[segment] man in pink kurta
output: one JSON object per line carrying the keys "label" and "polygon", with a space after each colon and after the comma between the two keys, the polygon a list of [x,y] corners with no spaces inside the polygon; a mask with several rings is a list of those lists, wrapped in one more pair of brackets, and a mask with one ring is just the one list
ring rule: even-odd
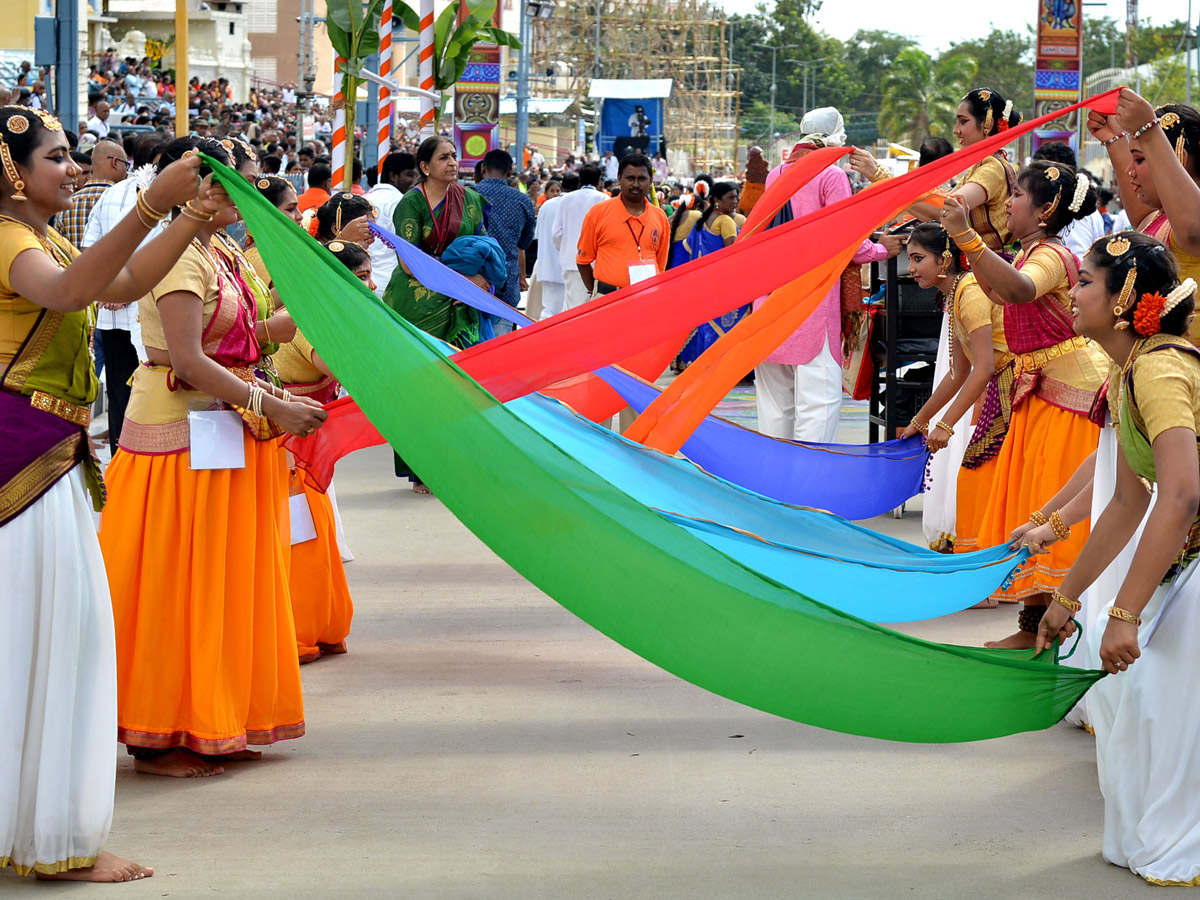
{"label": "man in pink kurta", "polygon": [[[755,369],[759,429],[761,433],[787,439],[829,443],[836,441],[842,398],[840,285],[836,283],[808,320]],[[829,166],[795,194],[790,201],[793,217],[797,219],[851,196],[852,192],[847,174],[837,166]],[[888,236],[883,239],[887,245],[865,240],[853,258],[854,265],[884,259],[898,253],[899,239]],[[766,179],[767,189],[789,164],[820,144],[806,137],[793,150],[788,162],[771,170]],[[764,297],[754,302],[755,309],[765,301]]]}

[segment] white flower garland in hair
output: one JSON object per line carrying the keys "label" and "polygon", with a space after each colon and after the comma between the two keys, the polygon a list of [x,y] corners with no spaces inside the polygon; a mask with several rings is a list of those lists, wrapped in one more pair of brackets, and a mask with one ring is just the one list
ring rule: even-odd
{"label": "white flower garland in hair", "polygon": [[1011,116],[1013,109],[1013,102],[1010,98],[1006,102],[1001,115],[1002,121],[1007,123]]}
{"label": "white flower garland in hair", "polygon": [[1081,173],[1077,173],[1076,183],[1073,197],[1067,208],[1072,212],[1077,214],[1080,210],[1090,185],[1090,181],[1086,174]]}
{"label": "white flower garland in hair", "polygon": [[1195,280],[1189,277],[1185,280],[1172,291],[1170,293],[1165,300],[1160,316],[1162,318],[1169,314],[1182,300],[1194,294],[1197,289],[1197,284]]}

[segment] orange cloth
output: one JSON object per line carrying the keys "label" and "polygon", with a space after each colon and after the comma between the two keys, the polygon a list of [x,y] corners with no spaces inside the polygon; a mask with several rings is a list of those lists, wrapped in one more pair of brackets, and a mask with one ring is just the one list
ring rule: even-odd
{"label": "orange cloth", "polygon": [[623,201],[619,196],[595,205],[586,214],[578,243],[577,264],[592,264],[595,279],[621,288],[629,285],[628,265],[640,258],[655,261],[658,273],[665,271],[670,253],[670,223],[662,210],[647,201],[643,212],[637,216],[631,215],[626,209]]}
{"label": "orange cloth", "polygon": [[298,207],[301,212],[305,212],[311,209],[316,209],[332,198],[329,192],[317,187],[310,187],[301,194],[298,198]]}
{"label": "orange cloth", "polygon": [[[1038,509],[1063,487],[1081,463],[1098,447],[1099,428],[1085,417],[1051,405],[1035,394],[1025,399],[1012,416],[1008,433],[998,456],[991,490],[980,520],[978,547],[985,548],[1007,543],[1012,530],[1028,521],[1031,510]],[[1034,556],[1020,569],[1012,587],[992,595],[1001,600],[1016,601],[1038,593],[1049,593],[1058,587],[1083,548],[1089,533],[1089,524],[1082,523],[1072,527],[1070,539],[1052,544],[1048,553]]]}
{"label": "orange cloth", "polygon": [[979,549],[978,536],[981,521],[996,473],[997,458],[993,458],[977,468],[971,469],[960,467],[957,475],[954,552],[969,552]]}
{"label": "orange cloth", "polygon": [[296,639],[288,588],[289,527],[286,461],[279,441],[256,441],[244,433],[245,469],[191,471],[189,453],[137,454],[118,449],[107,471],[108,499],[99,536],[113,600],[118,668],[118,739],[128,745],[159,749],[184,746],[205,754],[218,754],[302,736],[305,728]]}
{"label": "orange cloth", "polygon": [[765,192],[766,187],[765,183],[745,181],[740,196],[738,209],[746,214],[750,213],[755,205]]}
{"label": "orange cloth", "polygon": [[315,660],[323,652],[344,652],[344,642],[350,630],[353,613],[353,605],[336,537],[333,508],[329,497],[308,485],[300,472],[292,475],[292,491],[302,489],[313,517],[316,533],[315,539],[291,545],[290,592],[298,655],[301,663]]}

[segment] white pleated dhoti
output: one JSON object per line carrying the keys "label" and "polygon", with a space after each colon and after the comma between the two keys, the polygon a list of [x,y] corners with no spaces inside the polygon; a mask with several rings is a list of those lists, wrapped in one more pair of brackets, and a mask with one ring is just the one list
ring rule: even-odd
{"label": "white pleated dhoti", "polygon": [[[1095,728],[1099,781],[1105,799],[1103,857],[1110,862],[1127,868],[1149,881],[1161,884],[1200,885],[1200,690],[1200,654],[1196,651],[1200,628],[1200,563],[1194,561],[1167,586],[1158,587],[1144,611],[1138,634],[1143,653],[1127,671],[1100,680],[1089,693],[1088,713]],[[1088,641],[1098,649],[1109,620],[1112,597],[1097,608]]]}
{"label": "white pleated dhoti", "polygon": [[820,351],[809,363],[791,365],[763,362],[754,369],[759,432],[770,436],[793,440],[827,443],[836,442],[843,394],[841,367],[830,351],[827,335]]}
{"label": "white pleated dhoti", "polygon": [[[957,507],[957,478],[971,435],[971,412],[967,411],[958,422],[951,423],[954,433],[943,450],[931,457],[929,464],[929,485],[922,495],[922,528],[925,539],[932,548],[939,549],[946,546],[956,535]],[[943,314],[933,382],[935,388],[949,372],[949,313]],[[931,417],[930,422],[937,422],[945,417],[951,403]],[[893,439],[895,435],[885,435],[885,440]]]}
{"label": "white pleated dhoti", "polygon": [[591,298],[590,293],[584,285],[578,270],[570,270],[564,269],[563,273],[564,281],[564,309],[571,309],[586,303]]}
{"label": "white pleated dhoti", "polygon": [[543,281],[542,286],[542,309],[539,319],[545,319],[562,312],[565,307],[565,282]]}
{"label": "white pleated dhoti", "polygon": [[113,816],[116,757],[116,671],[113,617],[108,586],[91,507],[80,469],[76,467],[19,516],[0,528],[0,558],[4,564],[0,636],[0,866],[11,865],[24,875],[34,870],[49,874],[92,865],[107,837]]}

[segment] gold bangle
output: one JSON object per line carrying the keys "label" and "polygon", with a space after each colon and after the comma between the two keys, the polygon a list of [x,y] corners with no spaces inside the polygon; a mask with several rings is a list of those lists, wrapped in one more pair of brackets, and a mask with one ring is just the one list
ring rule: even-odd
{"label": "gold bangle", "polygon": [[167,213],[159,212],[152,207],[145,198],[145,189],[138,191],[136,203],[145,212],[147,216],[157,221],[167,217]]}
{"label": "gold bangle", "polygon": [[211,212],[192,205],[196,202],[191,200],[180,210],[183,214],[200,221],[210,221],[216,216],[216,212]]}
{"label": "gold bangle", "polygon": [[910,422],[910,426],[915,427],[919,433],[928,437],[928,426],[922,423],[914,416]]}
{"label": "gold bangle", "polygon": [[1140,626],[1142,621],[1140,617],[1124,609],[1114,606],[1109,609],[1108,614],[1111,617],[1132,624],[1136,626]]}
{"label": "gold bangle", "polygon": [[1049,518],[1048,522],[1052,528],[1058,540],[1063,541],[1069,539],[1071,531],[1063,519],[1059,510],[1056,510]]}
{"label": "gold bangle", "polygon": [[953,240],[967,234],[975,234],[974,229],[969,227],[969,228],[960,233],[949,235]]}
{"label": "gold bangle", "polygon": [[135,206],[134,210],[142,226],[148,230],[152,230],[156,227],[157,222],[153,220],[148,222],[140,206],[136,205]]}
{"label": "gold bangle", "polygon": [[870,183],[878,183],[889,178],[890,174],[881,167],[877,167],[874,173],[869,177]]}
{"label": "gold bangle", "polygon": [[1068,610],[1073,613],[1079,612],[1082,608],[1081,601],[1071,599],[1062,594],[1057,588],[1053,593],[1053,599]]}
{"label": "gold bangle", "polygon": [[265,335],[266,335],[266,343],[273,343],[269,331],[269,327],[268,320],[264,318],[263,322]]}
{"label": "gold bangle", "polygon": [[1037,526],[1042,526],[1049,523],[1049,518],[1040,510],[1036,509],[1030,512],[1029,517],[1030,522]]}
{"label": "gold bangle", "polygon": [[962,241],[955,241],[956,245],[964,252],[969,253],[974,252],[981,249],[986,248],[986,244],[981,237],[976,234],[968,240]]}
{"label": "gold bangle", "polygon": [[939,420],[935,425],[935,427],[940,428],[946,432],[950,436],[954,436],[954,429],[948,424],[943,421]]}

